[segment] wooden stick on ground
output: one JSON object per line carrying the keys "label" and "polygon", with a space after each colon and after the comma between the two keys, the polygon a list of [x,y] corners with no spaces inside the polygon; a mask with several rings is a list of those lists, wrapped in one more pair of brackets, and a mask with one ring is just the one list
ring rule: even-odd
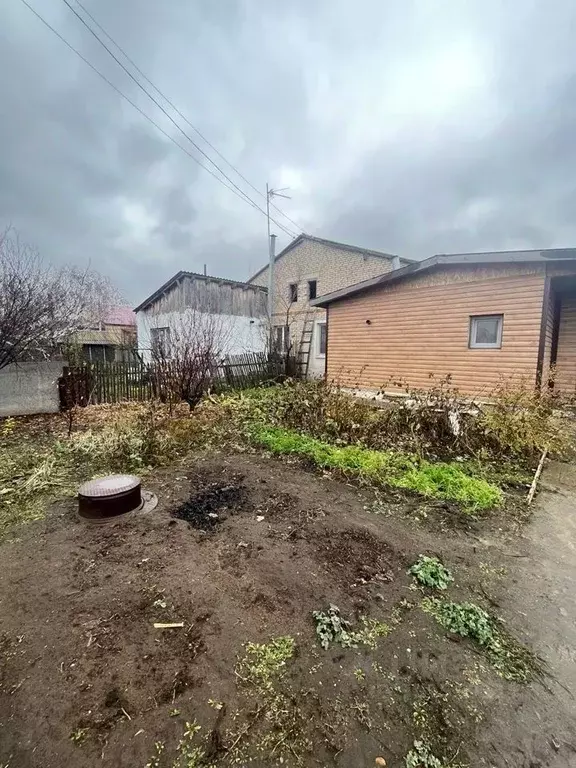
{"label": "wooden stick on ground", "polygon": [[154,628],[157,629],[182,628],[184,627],[184,622],[178,622],[176,623],[154,623]]}
{"label": "wooden stick on ground", "polygon": [[542,471],[544,462],[548,453],[548,449],[544,449],[541,457],[530,488],[527,499],[527,504],[530,505],[534,497],[536,490],[538,480]]}

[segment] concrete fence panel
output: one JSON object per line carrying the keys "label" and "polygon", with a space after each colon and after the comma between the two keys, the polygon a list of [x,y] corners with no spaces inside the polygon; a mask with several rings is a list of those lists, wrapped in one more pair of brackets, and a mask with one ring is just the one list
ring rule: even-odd
{"label": "concrete fence panel", "polygon": [[62,372],[64,363],[60,361],[46,361],[42,362],[14,364],[7,366],[0,370],[0,417],[27,415],[59,412],[59,401],[58,380]]}

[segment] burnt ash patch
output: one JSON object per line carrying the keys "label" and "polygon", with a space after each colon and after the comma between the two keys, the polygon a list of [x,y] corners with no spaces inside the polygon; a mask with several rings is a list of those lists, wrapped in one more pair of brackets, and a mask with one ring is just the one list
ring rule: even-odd
{"label": "burnt ash patch", "polygon": [[172,511],[172,517],[184,520],[194,528],[205,531],[214,531],[230,515],[238,511],[244,506],[246,499],[246,487],[242,484],[228,484],[215,482],[209,484],[190,496],[188,500]]}

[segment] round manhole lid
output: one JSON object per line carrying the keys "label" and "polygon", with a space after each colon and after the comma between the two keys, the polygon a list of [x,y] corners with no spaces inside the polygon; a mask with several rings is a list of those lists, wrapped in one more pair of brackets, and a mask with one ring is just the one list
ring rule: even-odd
{"label": "round manhole lid", "polygon": [[141,482],[139,477],[132,475],[117,474],[89,481],[83,484],[79,489],[78,493],[80,496],[94,498],[103,498],[126,493],[139,487]]}

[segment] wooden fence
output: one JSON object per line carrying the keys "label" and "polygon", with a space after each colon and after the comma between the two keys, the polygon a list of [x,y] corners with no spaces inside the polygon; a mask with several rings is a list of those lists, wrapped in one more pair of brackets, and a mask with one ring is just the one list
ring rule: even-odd
{"label": "wooden fence", "polygon": [[[125,401],[144,401],[163,396],[166,371],[154,364],[121,362],[111,363],[101,361],[79,365],[64,367],[59,383],[61,409],[66,410],[75,405],[85,406],[89,404],[114,403]],[[239,389],[250,387],[264,381],[273,380],[290,373],[291,367],[282,357],[269,357],[263,353],[247,353],[228,357],[214,367],[210,385],[213,390],[221,391],[228,388]]]}

